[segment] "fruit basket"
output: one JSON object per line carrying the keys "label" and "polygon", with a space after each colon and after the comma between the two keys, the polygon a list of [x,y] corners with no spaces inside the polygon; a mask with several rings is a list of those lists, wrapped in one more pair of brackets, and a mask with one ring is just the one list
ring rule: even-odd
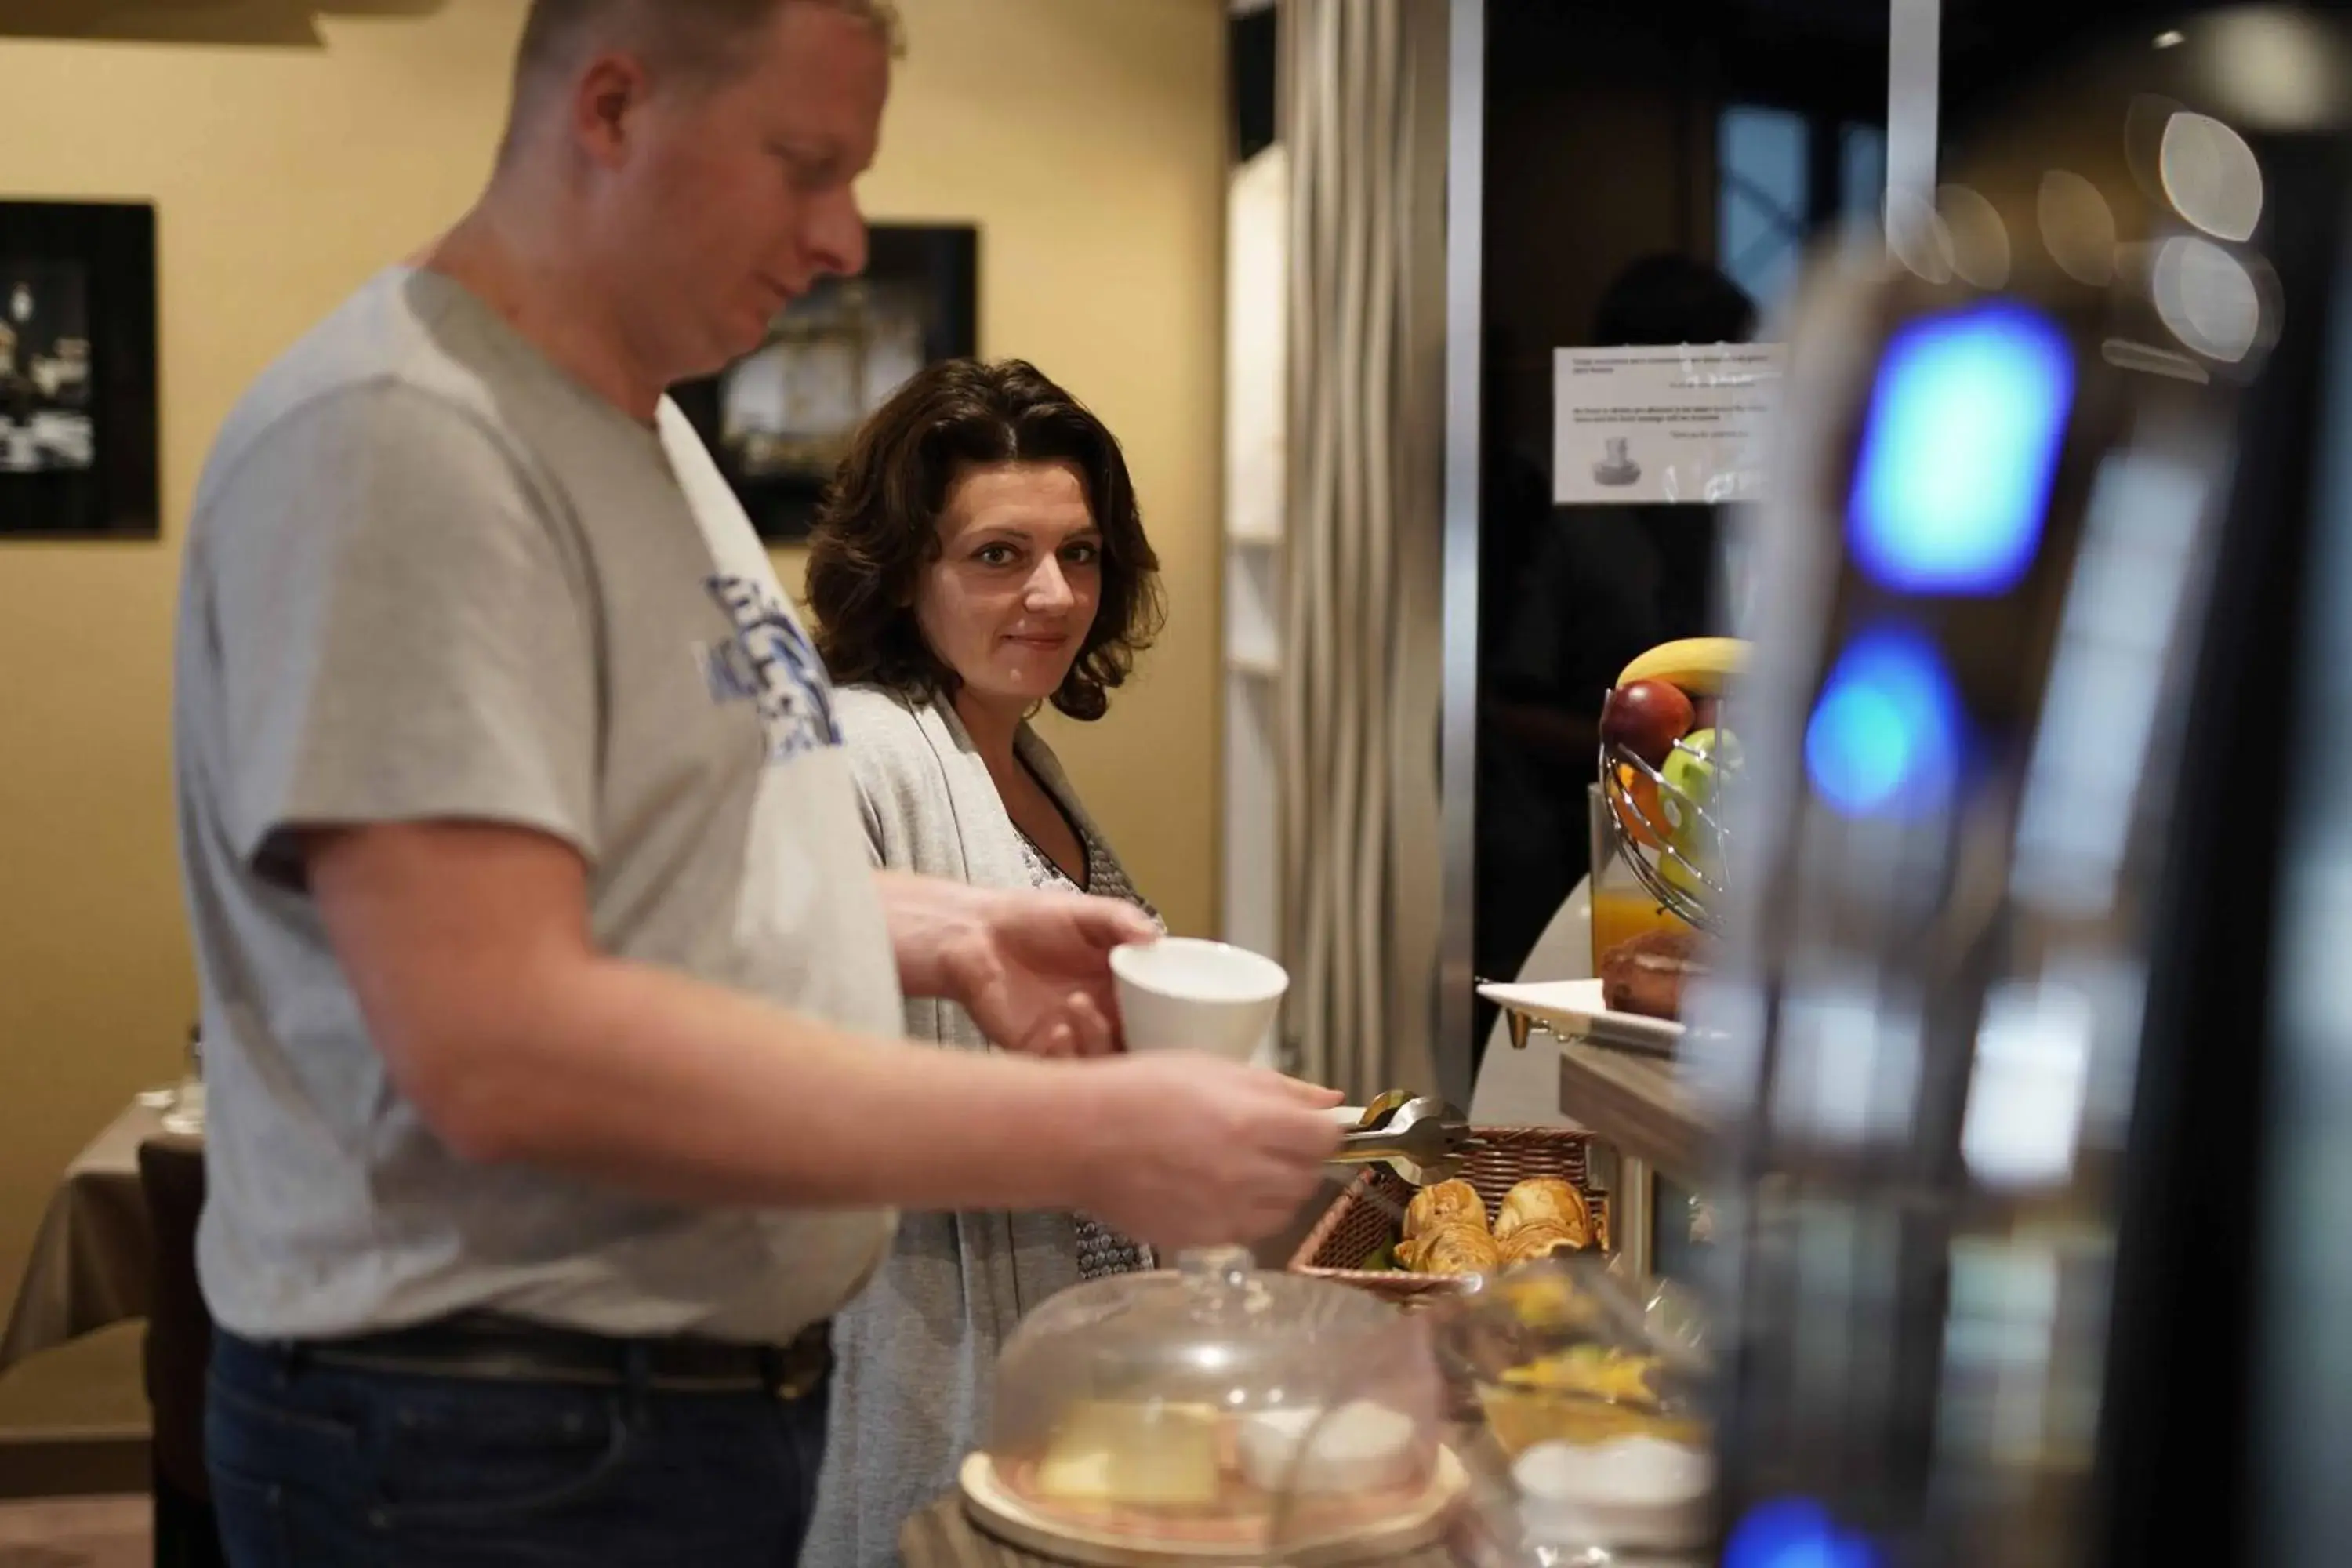
{"label": "fruit basket", "polygon": [[1736,639],[1710,637],[1671,642],[1644,653],[1622,671],[1603,709],[1597,770],[1614,851],[1659,905],[1696,930],[1718,935],[1728,837],[1724,823],[1726,795],[1735,790],[1742,761],[1739,742],[1724,717],[1725,689],[1745,663],[1746,645]]}

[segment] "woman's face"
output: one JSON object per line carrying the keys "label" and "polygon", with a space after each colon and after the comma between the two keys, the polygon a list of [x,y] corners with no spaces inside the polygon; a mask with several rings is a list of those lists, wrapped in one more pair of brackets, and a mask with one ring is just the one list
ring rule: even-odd
{"label": "woman's face", "polygon": [[958,676],[963,699],[1024,710],[1050,698],[1065,680],[1093,624],[1101,591],[1100,538],[1077,465],[1057,462],[999,464],[965,469],[952,483],[939,527],[940,551],[919,578],[915,611],[928,647]]}

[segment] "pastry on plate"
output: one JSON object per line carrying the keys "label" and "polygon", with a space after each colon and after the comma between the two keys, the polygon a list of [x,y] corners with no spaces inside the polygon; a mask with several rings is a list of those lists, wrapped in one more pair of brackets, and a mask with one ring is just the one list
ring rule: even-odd
{"label": "pastry on plate", "polygon": [[1714,945],[1699,933],[1686,929],[1658,929],[1614,945],[1601,955],[1600,968],[1604,1006],[1613,1011],[1678,1022],[1687,984],[1709,973]]}
{"label": "pastry on plate", "polygon": [[1433,1275],[1485,1274],[1496,1270],[1502,1262],[1499,1247],[1491,1233],[1486,1228],[1482,1213],[1478,1225],[1460,1223],[1440,1227],[1420,1237],[1400,1243],[1395,1252],[1399,1263],[1413,1272]]}
{"label": "pastry on plate", "polygon": [[1588,1246],[1587,1233],[1580,1228],[1572,1230],[1566,1226],[1547,1222],[1538,1222],[1523,1226],[1497,1242],[1502,1260],[1506,1265],[1536,1261],[1559,1254],[1581,1251]]}
{"label": "pastry on plate", "polygon": [[1472,1184],[1456,1178],[1418,1191],[1410,1203],[1402,1225],[1402,1237],[1409,1241],[1450,1226],[1473,1226],[1482,1232],[1488,1228],[1486,1205]]}
{"label": "pastry on plate", "polygon": [[1573,1184],[1562,1178],[1540,1177],[1519,1182],[1505,1195],[1493,1229],[1498,1240],[1509,1241],[1517,1231],[1535,1225],[1549,1226],[1570,1233],[1578,1248],[1589,1245],[1592,1238],[1591,1216],[1588,1202]]}

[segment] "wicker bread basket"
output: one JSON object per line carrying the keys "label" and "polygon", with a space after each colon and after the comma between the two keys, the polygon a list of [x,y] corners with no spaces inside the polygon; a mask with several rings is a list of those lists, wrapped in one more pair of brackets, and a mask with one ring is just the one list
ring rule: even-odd
{"label": "wicker bread basket", "polygon": [[[1290,1270],[1356,1286],[1405,1308],[1463,1293],[1468,1282],[1459,1278],[1362,1268],[1376,1251],[1399,1240],[1399,1216],[1414,1194],[1411,1185],[1382,1165],[1360,1171],[1304,1240],[1289,1263]],[[1479,1192],[1491,1217],[1508,1191],[1520,1181],[1540,1177],[1566,1178],[1585,1195],[1596,1224],[1598,1244],[1605,1247],[1612,1233],[1607,1200],[1591,1188],[1588,1158],[1591,1133],[1548,1128],[1474,1128],[1483,1145],[1469,1155],[1462,1176]]]}

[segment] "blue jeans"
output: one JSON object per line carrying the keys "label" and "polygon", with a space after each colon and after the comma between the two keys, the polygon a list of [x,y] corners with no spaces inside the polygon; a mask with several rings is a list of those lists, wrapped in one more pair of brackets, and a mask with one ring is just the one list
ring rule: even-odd
{"label": "blue jeans", "polygon": [[814,1501],[826,1426],[826,1390],[788,1402],[760,1392],[714,1394],[446,1378],[341,1368],[222,1334],[215,1339],[206,1414],[207,1458],[222,1541],[232,1568],[794,1568]]}

